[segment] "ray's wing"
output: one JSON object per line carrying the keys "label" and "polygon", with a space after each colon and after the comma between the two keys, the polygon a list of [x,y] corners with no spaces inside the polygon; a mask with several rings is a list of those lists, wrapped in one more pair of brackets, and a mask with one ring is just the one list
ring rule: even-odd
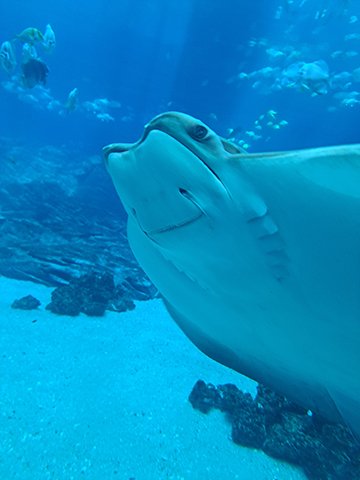
{"label": "ray's wing", "polygon": [[360,145],[348,145],[279,153],[234,155],[229,161],[232,166],[232,178],[228,177],[231,191],[236,191],[236,174],[246,175],[267,207],[250,224],[251,229],[256,222],[260,225],[270,219],[274,231],[259,237],[259,244],[269,242],[272,236],[281,235],[282,249],[288,260],[285,265],[288,277],[277,279],[284,282],[284,288],[292,289],[293,298],[306,307],[311,315],[311,322],[303,324],[303,328],[309,331],[308,341],[313,347],[315,355],[318,381],[330,395],[338,410],[357,438],[360,439]]}
{"label": "ray's wing", "polygon": [[[269,174],[269,178],[274,178],[274,173],[281,179],[283,171],[288,175],[301,175],[305,177],[310,181],[319,186],[330,189],[335,193],[342,194],[360,199],[360,144],[355,145],[348,145],[316,148],[285,152],[281,152],[257,154],[248,154],[244,152],[239,152],[242,156],[234,155],[233,158],[241,163],[245,171],[251,172],[255,175]],[[229,151],[229,153],[235,153],[235,151]]]}

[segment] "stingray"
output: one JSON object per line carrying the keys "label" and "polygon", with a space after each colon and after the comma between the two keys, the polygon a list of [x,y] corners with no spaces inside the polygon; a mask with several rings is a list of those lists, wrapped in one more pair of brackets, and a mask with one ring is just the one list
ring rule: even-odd
{"label": "stingray", "polygon": [[218,136],[202,122],[182,113],[168,112],[155,117],[146,127],[140,140],[133,144],[113,144],[103,148],[105,164],[128,215],[127,229],[130,245],[137,260],[162,295],[169,313],[192,342],[209,357],[269,387],[328,420],[347,424],[356,438],[360,439],[360,144],[281,152],[248,154],[237,146]]}

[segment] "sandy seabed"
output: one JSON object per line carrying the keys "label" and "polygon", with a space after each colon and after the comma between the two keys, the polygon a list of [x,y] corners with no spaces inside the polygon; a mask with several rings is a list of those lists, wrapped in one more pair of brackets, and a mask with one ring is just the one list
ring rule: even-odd
{"label": "sandy seabed", "polygon": [[[214,362],[198,351],[173,322],[160,300],[137,302],[135,311],[121,313],[107,312],[102,318],[56,316],[44,309],[49,302],[52,289],[40,285],[0,278],[0,405],[0,479],[41,480],[105,480],[110,479],[133,480],[306,480],[305,475],[299,469],[268,457],[263,452],[237,446],[230,440],[231,426],[220,411],[205,415],[193,409],[187,398],[198,378],[214,384],[232,383],[254,395],[256,383]],[[42,301],[39,309],[31,312],[11,309],[13,300],[30,294]]]}

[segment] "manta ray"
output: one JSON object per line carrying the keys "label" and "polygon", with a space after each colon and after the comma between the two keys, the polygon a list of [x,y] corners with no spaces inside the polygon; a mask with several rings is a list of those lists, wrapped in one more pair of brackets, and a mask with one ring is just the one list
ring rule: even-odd
{"label": "manta ray", "polygon": [[271,388],[330,421],[347,424],[356,438],[360,440],[360,144],[270,153],[249,154],[236,145],[218,136],[202,122],[186,114],[168,111],[156,117],[147,125],[140,140],[133,144],[111,144],[103,149],[105,164],[128,216],[127,230],[130,245],[139,263],[161,294],[169,313],[191,341],[209,357]]}

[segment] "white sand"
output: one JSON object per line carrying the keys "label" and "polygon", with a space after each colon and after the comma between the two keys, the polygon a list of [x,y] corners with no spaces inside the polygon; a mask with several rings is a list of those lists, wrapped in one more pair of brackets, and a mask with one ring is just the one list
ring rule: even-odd
{"label": "white sand", "polygon": [[[305,480],[300,470],[269,458],[262,452],[237,446],[230,439],[231,427],[219,410],[205,416],[191,407],[188,398],[194,384],[199,378],[214,384],[234,382],[239,388],[255,393],[255,383],[210,360],[193,346],[171,319],[160,301],[138,302],[134,311],[119,314],[107,312],[104,318],[92,318],[81,315],[74,318],[54,315],[44,309],[50,299],[51,289],[27,282],[19,282],[0,277],[0,340],[1,374],[0,459],[0,479],[105,480],[110,478],[144,480],[182,479],[187,480]],[[30,294],[43,303],[38,311],[27,312],[10,308],[12,300]]]}

